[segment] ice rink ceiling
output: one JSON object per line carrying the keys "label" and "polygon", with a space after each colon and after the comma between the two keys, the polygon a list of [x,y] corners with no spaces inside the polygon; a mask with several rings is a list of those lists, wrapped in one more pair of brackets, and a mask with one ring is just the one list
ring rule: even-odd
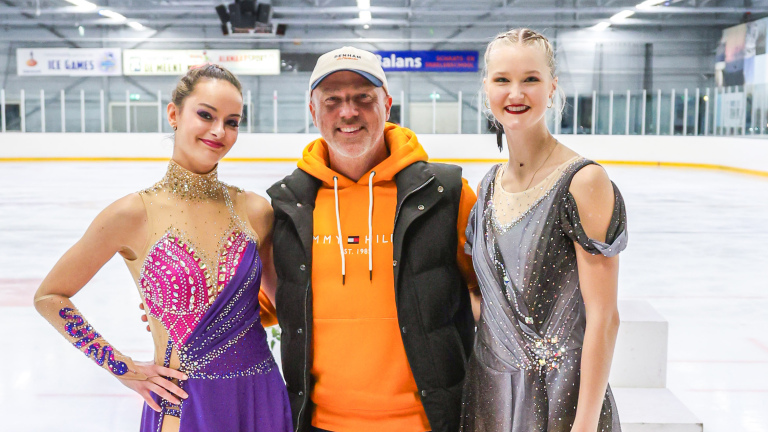
{"label": "ice rink ceiling", "polygon": [[[372,28],[425,27],[461,28],[468,25],[483,28],[514,25],[546,26],[552,28],[586,27],[626,10],[634,10],[635,14],[624,21],[621,25],[638,27],[723,26],[756,16],[763,16],[768,8],[765,1],[670,0],[658,3],[657,7],[635,7],[643,2],[639,0],[630,1],[586,0],[567,1],[561,0],[474,0],[470,2],[454,0],[375,0],[361,3],[354,0],[273,0],[262,3],[271,4],[272,20],[289,26],[334,27],[361,27],[366,23]],[[218,19],[214,7],[222,3],[213,1],[156,1],[129,0],[117,2],[92,2],[138,21],[145,27],[188,26],[209,26],[218,28]],[[75,6],[63,0],[5,0],[1,24],[11,24],[18,27],[40,24],[55,27],[63,27],[74,19],[84,26],[118,26],[102,17],[85,14],[83,6]],[[370,10],[370,19],[359,15],[360,9]]]}

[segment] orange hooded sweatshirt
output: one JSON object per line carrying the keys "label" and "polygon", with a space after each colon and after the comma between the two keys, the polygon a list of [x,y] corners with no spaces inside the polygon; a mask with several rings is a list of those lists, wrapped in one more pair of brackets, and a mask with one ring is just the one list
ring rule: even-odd
{"label": "orange hooded sweatshirt", "polygon": [[[417,161],[426,161],[428,157],[412,131],[387,123],[384,138],[391,155],[355,182],[330,169],[327,143],[321,138],[307,145],[298,167],[323,182],[317,196],[314,212],[312,276],[313,304],[313,357],[311,373],[315,383],[310,397],[314,405],[312,426],[336,432],[357,431],[427,431],[431,429],[418,395],[418,391],[406,356],[398,325],[392,264],[393,254],[392,240],[397,199],[395,176],[400,170]],[[464,254],[465,229],[469,213],[476,199],[474,192],[464,179],[458,224],[459,244],[457,248],[458,263],[470,287],[476,286],[470,257]],[[334,176],[338,177],[337,184],[338,200],[334,186]]]}

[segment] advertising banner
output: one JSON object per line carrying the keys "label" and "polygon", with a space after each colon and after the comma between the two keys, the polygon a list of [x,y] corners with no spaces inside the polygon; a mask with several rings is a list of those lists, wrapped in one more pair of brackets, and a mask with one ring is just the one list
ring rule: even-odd
{"label": "advertising banner", "polygon": [[115,48],[80,49],[76,48],[18,48],[16,52],[17,58],[17,72],[19,76],[113,76],[122,74],[121,57],[121,49]]}
{"label": "advertising banner", "polygon": [[382,67],[385,72],[478,72],[478,51],[376,51],[375,53],[380,60]]}
{"label": "advertising banner", "polygon": [[280,51],[275,49],[267,50],[123,50],[123,75],[182,75],[191,69],[209,63],[217,64],[226,68],[237,75],[280,75]]}

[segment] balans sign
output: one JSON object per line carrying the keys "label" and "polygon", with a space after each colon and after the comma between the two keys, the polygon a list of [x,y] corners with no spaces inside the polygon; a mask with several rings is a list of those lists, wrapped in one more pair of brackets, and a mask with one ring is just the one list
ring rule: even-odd
{"label": "balans sign", "polygon": [[382,68],[417,68],[415,69],[422,68],[422,61],[421,57],[399,57],[392,53],[389,57],[382,57],[381,55],[377,55],[377,58],[380,60]]}

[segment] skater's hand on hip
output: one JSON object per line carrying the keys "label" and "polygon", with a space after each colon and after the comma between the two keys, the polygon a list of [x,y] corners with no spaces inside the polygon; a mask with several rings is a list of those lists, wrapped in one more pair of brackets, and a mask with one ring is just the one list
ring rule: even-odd
{"label": "skater's hand on hip", "polygon": [[135,362],[135,366],[138,372],[143,373],[147,378],[142,380],[117,378],[126,386],[139,394],[153,410],[160,412],[161,408],[152,398],[151,393],[154,393],[173,404],[180,404],[180,399],[186,399],[188,394],[168,378],[174,378],[180,380],[184,380],[188,379],[187,375],[180,371],[157,365],[152,362]]}

